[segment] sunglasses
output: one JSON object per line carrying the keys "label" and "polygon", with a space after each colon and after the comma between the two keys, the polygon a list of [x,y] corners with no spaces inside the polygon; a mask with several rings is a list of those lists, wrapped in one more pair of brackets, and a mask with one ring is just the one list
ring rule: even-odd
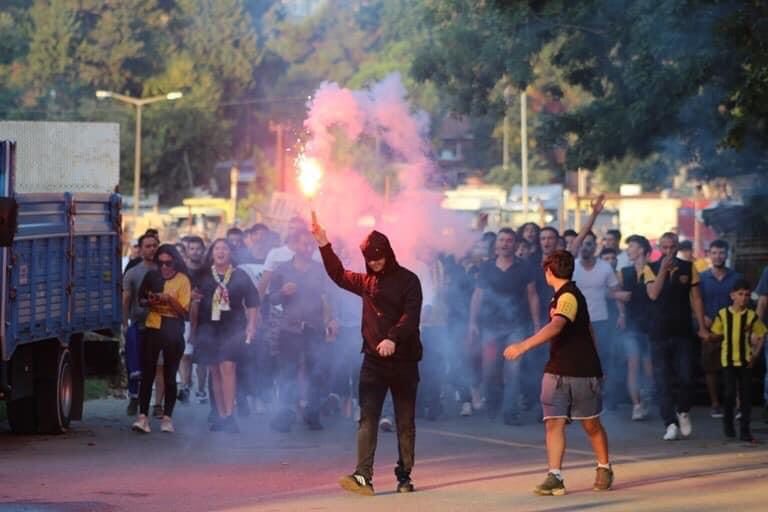
{"label": "sunglasses", "polygon": [[174,266],[174,261],[172,260],[158,260],[158,263],[160,267],[169,267],[169,268]]}

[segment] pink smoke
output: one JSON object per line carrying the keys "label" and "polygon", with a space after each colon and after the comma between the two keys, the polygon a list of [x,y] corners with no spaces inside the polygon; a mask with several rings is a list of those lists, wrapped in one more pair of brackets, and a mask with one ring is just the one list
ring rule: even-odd
{"label": "pink smoke", "polygon": [[[377,229],[389,237],[400,260],[407,265],[428,249],[459,254],[467,250],[473,240],[470,228],[462,218],[440,207],[442,192],[425,189],[426,177],[435,166],[428,156],[429,148],[428,138],[429,119],[426,113],[413,111],[407,99],[407,92],[398,73],[394,73],[365,90],[353,91],[328,82],[322,83],[308,104],[308,115],[304,125],[310,136],[304,150],[306,155],[318,159],[326,171],[313,205],[332,240],[341,240],[350,248],[355,248],[371,229]],[[387,147],[387,163],[396,165],[399,191],[391,196],[388,201],[374,190],[362,172],[375,173],[378,169],[333,168],[332,155],[336,140],[334,134],[340,130],[349,140],[360,141],[364,136],[369,141],[376,137]]]}

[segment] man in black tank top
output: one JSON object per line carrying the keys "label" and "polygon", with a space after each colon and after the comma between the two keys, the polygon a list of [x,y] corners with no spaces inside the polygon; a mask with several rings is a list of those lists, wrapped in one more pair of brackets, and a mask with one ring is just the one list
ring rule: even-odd
{"label": "man in black tank top", "polygon": [[609,461],[607,436],[599,418],[602,411],[602,397],[601,390],[603,373],[597,352],[585,298],[572,280],[574,266],[573,256],[566,251],[557,251],[544,259],[543,265],[546,281],[555,291],[550,307],[550,322],[534,335],[517,344],[509,345],[504,352],[506,359],[515,359],[537,346],[550,342],[550,355],[542,382],[541,403],[545,422],[547,451],[549,471],[543,483],[533,489],[537,495],[564,495],[565,489],[561,468],[565,447],[565,425],[573,420],[580,420],[592,445],[597,461],[596,479],[593,486],[594,490],[609,490],[613,481],[613,472]]}

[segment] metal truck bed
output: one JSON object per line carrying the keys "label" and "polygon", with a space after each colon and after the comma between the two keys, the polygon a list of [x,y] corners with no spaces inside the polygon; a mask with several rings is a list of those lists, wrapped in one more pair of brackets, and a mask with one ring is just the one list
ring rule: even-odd
{"label": "metal truck bed", "polygon": [[65,341],[74,333],[86,331],[114,330],[119,333],[121,269],[119,230],[119,196],[115,194],[85,194],[20,194],[15,197],[19,205],[17,234],[9,254],[9,276],[7,296],[7,315],[6,334],[3,346],[3,358],[8,361],[18,345],[55,337]]}

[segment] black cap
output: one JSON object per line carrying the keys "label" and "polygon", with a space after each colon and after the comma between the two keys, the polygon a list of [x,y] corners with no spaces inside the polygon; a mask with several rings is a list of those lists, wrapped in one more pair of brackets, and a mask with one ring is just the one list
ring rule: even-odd
{"label": "black cap", "polygon": [[684,240],[679,243],[678,250],[684,251],[689,250],[693,250],[693,245],[691,241],[689,240]]}

